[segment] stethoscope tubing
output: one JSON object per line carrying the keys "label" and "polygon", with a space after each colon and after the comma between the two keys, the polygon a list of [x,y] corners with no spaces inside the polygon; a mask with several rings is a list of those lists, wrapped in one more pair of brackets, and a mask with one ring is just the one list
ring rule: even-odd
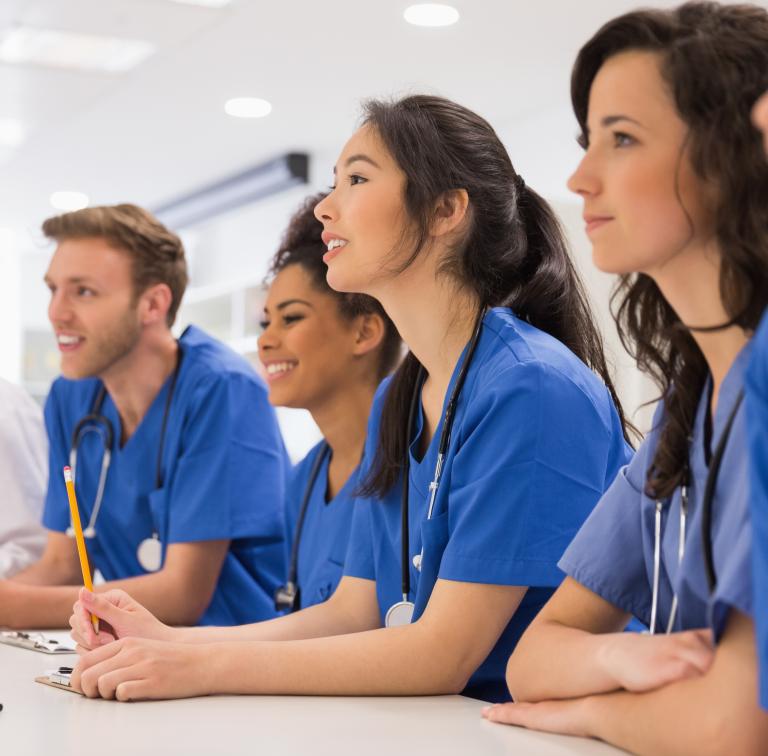
{"label": "stethoscope tubing", "polygon": [[[744,398],[744,392],[742,389],[737,396],[717,446],[711,458],[702,499],[702,528],[701,532],[703,556],[709,595],[714,593],[717,583],[711,530],[714,498],[721,465],[734,422]],[[656,628],[660,587],[661,553],[661,523],[663,504],[658,500],[655,505],[654,526],[654,565],[652,585],[651,617],[649,630],[651,634],[655,634]],[[685,551],[686,530],[688,503],[687,471],[681,489],[680,529],[678,547],[678,566],[682,563]],[[678,595],[674,592],[666,633],[672,633],[678,607]]]}

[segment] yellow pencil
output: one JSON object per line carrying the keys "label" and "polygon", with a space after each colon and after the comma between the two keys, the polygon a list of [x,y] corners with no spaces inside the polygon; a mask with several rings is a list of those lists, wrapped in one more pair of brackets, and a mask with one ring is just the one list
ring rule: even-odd
{"label": "yellow pencil", "polygon": [[[74,529],[82,575],[84,584],[87,590],[93,592],[93,587],[87,553],[80,519],[79,512],[71,469],[69,466],[65,466],[63,472],[70,508],[72,524]],[[91,617],[92,624],[96,633],[99,633],[99,619],[92,612]]]}

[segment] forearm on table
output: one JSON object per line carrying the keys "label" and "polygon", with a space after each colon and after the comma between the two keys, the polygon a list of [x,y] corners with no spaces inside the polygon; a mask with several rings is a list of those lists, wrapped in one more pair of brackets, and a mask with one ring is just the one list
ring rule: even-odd
{"label": "forearm on table", "polygon": [[522,637],[509,660],[507,667],[507,682],[513,699],[517,702],[534,702],[547,700],[579,697],[616,690],[621,686],[609,672],[604,662],[613,634],[595,634],[552,621],[545,621],[531,627]]}
{"label": "forearm on table", "polygon": [[71,559],[52,559],[44,557],[27,567],[10,578],[14,582],[27,585],[44,586],[70,586],[78,583],[82,578],[79,565]]}
{"label": "forearm on table", "polygon": [[[731,689],[718,695],[703,677],[678,682],[650,692],[636,693],[621,691],[588,698],[588,729],[590,734],[634,753],[655,755],[662,753],[669,756],[685,756],[694,753],[698,756],[719,756],[730,753],[748,756],[764,754],[768,737],[768,714],[758,710],[756,689],[754,701],[743,702],[743,696]],[[762,726],[754,720],[763,718]]]}
{"label": "forearm on table", "polygon": [[327,602],[310,607],[306,609],[273,619],[246,625],[231,627],[192,627],[175,629],[173,640],[188,643],[209,643],[223,641],[283,641],[302,640],[360,632],[378,627],[379,620],[377,615],[363,616],[359,613],[345,611],[341,604],[336,604],[332,599]]}
{"label": "forearm on table", "polygon": [[[94,592],[103,592],[113,589],[122,589],[145,607],[162,622],[171,625],[196,625],[210,602],[212,592],[208,586],[201,587],[196,585],[194,579],[182,574],[175,574],[167,569],[155,573],[108,582],[94,587]],[[68,618],[72,609],[70,604]]]}
{"label": "forearm on table", "polygon": [[374,695],[434,695],[459,693],[465,686],[468,678],[456,654],[436,640],[433,632],[417,623],[409,626],[368,631],[349,635],[286,642],[224,643],[211,645],[210,692],[240,694]]}
{"label": "forearm on table", "polygon": [[704,675],[675,682],[647,693],[616,692],[587,699],[590,734],[637,753],[658,754],[695,754],[699,755],[733,753],[745,756],[764,754],[768,737],[768,714],[758,706],[757,675],[757,662],[752,621],[743,614],[732,610],[716,651],[713,663]]}

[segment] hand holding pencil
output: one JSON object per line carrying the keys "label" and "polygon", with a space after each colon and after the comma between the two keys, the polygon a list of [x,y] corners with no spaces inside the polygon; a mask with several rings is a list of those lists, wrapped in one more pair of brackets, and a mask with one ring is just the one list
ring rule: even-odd
{"label": "hand holding pencil", "polygon": [[[88,591],[93,592],[93,587],[87,553],[80,519],[79,512],[71,469],[69,466],[65,466],[63,470],[64,477],[69,503],[72,523],[75,534],[75,536],[84,585]],[[91,622],[97,635],[99,631],[99,619],[95,614],[91,614]]]}

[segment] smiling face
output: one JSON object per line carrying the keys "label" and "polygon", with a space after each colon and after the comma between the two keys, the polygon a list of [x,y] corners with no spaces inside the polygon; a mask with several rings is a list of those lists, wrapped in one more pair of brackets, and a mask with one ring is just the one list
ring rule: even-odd
{"label": "smiling face", "polygon": [[316,206],[315,215],[323,224],[323,241],[329,249],[323,259],[328,266],[327,281],[332,288],[338,291],[370,294],[374,296],[379,284],[388,278],[402,256],[403,233],[406,228],[406,215],[403,199],[406,182],[405,175],[391,156],[376,133],[370,126],[364,126],[352,136],[343,149],[335,169],[335,185],[333,191]]}
{"label": "smiling face", "polygon": [[688,128],[677,113],[671,94],[661,75],[659,55],[650,52],[630,51],[612,56],[602,65],[591,86],[587,119],[588,146],[584,157],[568,183],[570,189],[582,197],[587,233],[593,246],[593,258],[597,267],[606,272],[619,273],[642,272],[655,276],[673,261],[689,254],[700,254],[701,246],[713,238],[713,217],[703,182],[695,176],[685,149]]}
{"label": "smiling face", "polygon": [[65,377],[73,379],[104,375],[130,353],[138,342],[142,331],[137,305],[135,301],[130,259],[126,253],[111,247],[102,238],[66,239],[58,245],[45,276],[45,281],[51,293],[48,315],[56,336],[61,356],[61,371]]}
{"label": "smiling face", "polygon": [[315,409],[347,385],[350,380],[356,380],[354,351],[357,335],[356,319],[343,318],[334,295],[319,291],[313,284],[310,276],[299,264],[291,264],[279,272],[269,288],[264,310],[263,332],[259,339],[259,358],[264,366],[268,381],[270,402],[276,406]]}

